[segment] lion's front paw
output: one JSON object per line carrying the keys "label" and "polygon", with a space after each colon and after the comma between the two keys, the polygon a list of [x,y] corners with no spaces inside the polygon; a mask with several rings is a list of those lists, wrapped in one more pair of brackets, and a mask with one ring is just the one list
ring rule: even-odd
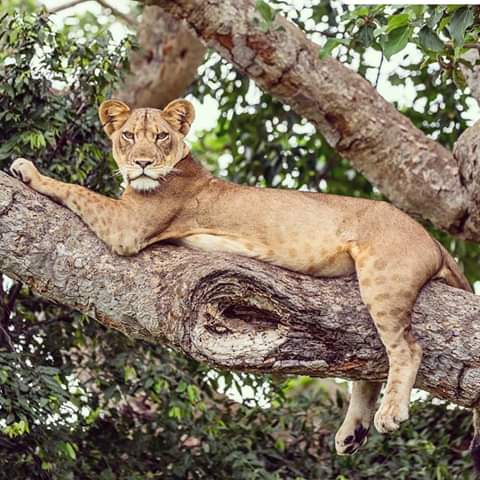
{"label": "lion's front paw", "polygon": [[401,422],[407,420],[409,416],[408,411],[408,405],[404,406],[393,399],[388,398],[383,400],[379,410],[375,413],[374,423],[378,432],[383,433],[393,432],[399,428]]}
{"label": "lion's front paw", "polygon": [[32,162],[26,159],[22,158],[17,158],[12,164],[10,168],[12,175],[19,179],[24,183],[29,184],[39,176],[39,172],[35,166]]}

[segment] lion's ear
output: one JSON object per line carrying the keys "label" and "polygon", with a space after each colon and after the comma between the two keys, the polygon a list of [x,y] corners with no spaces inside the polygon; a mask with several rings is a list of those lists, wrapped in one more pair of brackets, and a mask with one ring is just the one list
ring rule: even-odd
{"label": "lion's ear", "polygon": [[164,108],[163,112],[166,120],[171,124],[173,128],[181,133],[185,136],[189,131],[195,117],[195,113],[193,105],[188,100],[179,99],[171,102]]}
{"label": "lion's ear", "polygon": [[131,112],[130,107],[122,101],[114,99],[103,101],[99,108],[99,118],[106,133],[109,137],[125,123],[129,117]]}

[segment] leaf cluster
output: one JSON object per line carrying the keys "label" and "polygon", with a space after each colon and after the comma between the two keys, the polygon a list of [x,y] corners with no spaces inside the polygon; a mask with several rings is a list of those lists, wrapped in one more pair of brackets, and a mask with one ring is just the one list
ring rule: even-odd
{"label": "leaf cluster", "polygon": [[432,65],[441,67],[429,73],[440,76],[442,81],[452,80],[459,88],[466,88],[462,67],[472,69],[478,62],[466,58],[465,54],[473,48],[476,52],[479,47],[480,21],[480,10],[478,6],[456,5],[409,5],[399,6],[377,5],[375,6],[361,6],[345,12],[341,19],[342,33],[327,40],[321,52],[322,57],[330,55],[335,47],[343,45],[354,50],[362,51],[369,47],[380,51],[388,59],[405,50],[408,44],[415,45],[424,57],[419,69],[426,69]]}

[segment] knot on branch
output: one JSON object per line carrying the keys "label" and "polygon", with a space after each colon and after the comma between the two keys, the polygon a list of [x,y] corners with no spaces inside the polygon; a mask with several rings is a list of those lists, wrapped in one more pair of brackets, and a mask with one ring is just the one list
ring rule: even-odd
{"label": "knot on branch", "polygon": [[[337,296],[334,302],[322,287],[326,280],[314,279],[304,276],[281,273],[276,277],[258,264],[254,277],[250,269],[241,267],[233,263],[227,268],[223,262],[219,269],[209,267],[207,273],[190,285],[188,296],[184,301],[189,306],[180,336],[180,342],[189,344],[189,353],[198,360],[214,362],[217,367],[247,371],[263,372],[300,373],[307,368],[311,375],[324,376],[338,368],[342,376],[349,375],[357,378],[362,364],[369,356],[372,361],[372,345],[376,350],[375,361],[383,375],[386,368],[384,353],[372,323],[364,306],[351,301],[358,293]],[[346,289],[357,287],[354,277],[338,280]],[[362,348],[352,349],[347,346],[361,342]]]}
{"label": "knot on branch", "polygon": [[286,304],[280,302],[277,294],[262,286],[252,284],[248,278],[233,272],[223,270],[213,272],[203,278],[194,291],[190,303],[193,308],[194,321],[189,324],[189,335],[193,355],[206,359],[213,359],[219,366],[245,370],[258,369],[259,362],[266,367],[275,363],[275,355],[279,347],[287,342],[290,329],[288,320],[291,315]]}

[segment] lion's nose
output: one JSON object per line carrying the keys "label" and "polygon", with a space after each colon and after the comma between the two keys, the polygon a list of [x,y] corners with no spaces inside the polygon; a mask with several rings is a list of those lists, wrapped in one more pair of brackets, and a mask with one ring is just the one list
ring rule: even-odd
{"label": "lion's nose", "polygon": [[144,169],[149,165],[153,163],[153,160],[147,160],[143,159],[145,160],[136,160],[135,163],[139,165],[142,169]]}

